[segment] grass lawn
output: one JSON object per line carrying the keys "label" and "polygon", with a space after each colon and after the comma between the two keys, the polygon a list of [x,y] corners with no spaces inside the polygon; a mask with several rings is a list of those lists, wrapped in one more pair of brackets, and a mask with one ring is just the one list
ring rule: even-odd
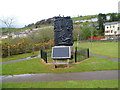
{"label": "grass lawn", "polygon": [[[92,53],[96,54],[110,57],[114,58],[118,58],[118,42],[91,42],[93,43],[89,42],[81,42],[77,45],[80,47],[85,48],[90,48],[90,53]],[[75,45],[76,45],[76,44],[75,43]]]}
{"label": "grass lawn", "polygon": [[35,53],[34,54],[30,53],[21,54],[17,55],[13,55],[9,57],[3,58],[2,57],[2,62],[14,60],[20,59],[32,56],[37,55],[41,52],[39,51],[35,51]]}
{"label": "grass lawn", "polygon": [[60,81],[46,82],[22,82],[8,83],[3,83],[2,88],[118,88],[118,80],[95,80],[93,81]]}
{"label": "grass lawn", "polygon": [[[84,48],[90,48],[90,53],[92,53],[105,56],[116,58],[118,58],[118,43],[116,42],[92,42],[92,45],[91,42],[82,42],[78,44],[79,47]],[[3,58],[1,59],[3,60],[0,60],[1,61],[3,62],[8,61],[20,59],[28,57],[33,56],[33,54],[31,53],[24,53],[26,54],[13,55],[9,57]],[[35,51],[35,54],[34,55],[37,55],[41,52],[39,51]],[[74,46],[76,45],[75,43]],[[51,49],[47,50],[48,51]]]}
{"label": "grass lawn", "polygon": [[21,61],[19,62],[6,64],[2,65],[2,74],[5,75],[23,74],[30,73],[60,73],[75,72],[80,72],[91,71],[106,70],[118,70],[118,63],[120,62],[109,60],[110,59],[105,59],[97,57],[91,56],[90,59],[82,61],[81,63],[75,64],[70,64],[71,67],[69,68],[65,68],[53,69],[53,66],[55,65],[51,64],[47,64],[43,62],[40,58],[30,59],[32,60]]}

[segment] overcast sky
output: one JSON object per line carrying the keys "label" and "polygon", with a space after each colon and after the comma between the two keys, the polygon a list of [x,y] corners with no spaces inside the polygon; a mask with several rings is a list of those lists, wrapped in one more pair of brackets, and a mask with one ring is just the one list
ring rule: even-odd
{"label": "overcast sky", "polygon": [[107,13],[118,12],[118,3],[120,0],[0,0],[0,18],[13,17],[15,17],[16,21],[16,26],[19,27],[30,24],[31,23],[35,23],[35,22],[40,20],[45,19],[52,17],[57,16],[60,14],[62,17],[62,15],[66,16],[70,16],[72,17],[80,15],[92,15],[102,13]]}

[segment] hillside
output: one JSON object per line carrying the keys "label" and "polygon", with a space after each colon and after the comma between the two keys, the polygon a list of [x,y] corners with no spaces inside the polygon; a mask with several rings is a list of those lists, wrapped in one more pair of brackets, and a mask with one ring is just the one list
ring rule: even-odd
{"label": "hillside", "polygon": [[[14,28],[10,29],[10,33],[14,32],[18,32],[23,31],[30,29],[37,28],[45,27],[53,25],[54,19],[54,17],[51,18],[46,19],[42,19],[42,20],[35,22],[37,23],[33,23],[29,24],[26,26],[22,28]],[[88,22],[93,19],[96,19],[96,21],[92,21],[92,22],[96,22],[97,24],[98,15],[100,14],[96,15],[90,15],[82,16],[74,17],[70,18],[72,19],[74,23],[78,23],[78,25],[81,21],[83,23],[84,22]],[[106,20],[105,22],[107,22],[120,21],[120,13],[109,13],[105,14],[102,14],[105,16]],[[0,28],[0,31],[2,29],[2,34],[7,34],[8,33],[8,29],[7,28]]]}
{"label": "hillside", "polygon": [[88,19],[97,18],[98,15],[86,15],[88,16],[84,16],[74,17],[71,19],[74,21],[79,20]]}

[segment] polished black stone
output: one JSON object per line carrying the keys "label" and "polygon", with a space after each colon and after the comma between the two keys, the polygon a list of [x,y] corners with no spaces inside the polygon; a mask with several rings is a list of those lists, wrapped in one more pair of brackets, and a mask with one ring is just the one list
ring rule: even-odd
{"label": "polished black stone", "polygon": [[54,40],[55,46],[63,46],[61,45],[68,46],[72,46],[74,42],[73,41],[73,37],[72,33],[73,29],[73,23],[71,18],[69,17],[54,17]]}
{"label": "polished black stone", "polygon": [[71,50],[69,46],[65,46],[61,47],[62,46],[55,46],[57,47],[53,47],[52,50],[52,58],[55,59],[53,58],[58,59],[62,58],[61,59],[67,58],[71,58]]}

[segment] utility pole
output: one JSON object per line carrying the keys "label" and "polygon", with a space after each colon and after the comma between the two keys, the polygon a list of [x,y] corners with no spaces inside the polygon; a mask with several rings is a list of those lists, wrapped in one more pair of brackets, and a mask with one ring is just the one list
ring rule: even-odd
{"label": "utility pole", "polygon": [[79,33],[79,24],[78,26],[78,30],[77,41],[77,45],[78,47],[79,36],[80,36]]}
{"label": "utility pole", "polygon": [[90,29],[91,33],[91,47],[92,49],[92,45],[93,33],[93,29]]}

